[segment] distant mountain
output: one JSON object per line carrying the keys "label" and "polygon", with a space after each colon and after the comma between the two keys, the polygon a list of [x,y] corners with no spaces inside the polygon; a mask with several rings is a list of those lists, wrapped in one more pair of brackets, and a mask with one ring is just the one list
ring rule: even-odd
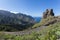
{"label": "distant mountain", "polygon": [[[21,13],[17,13],[17,14],[12,13],[8,11],[5,11],[5,10],[0,10],[0,24],[1,25],[0,28],[3,26],[2,30],[3,28],[6,29],[6,27],[5,26],[9,26],[9,28],[11,28],[14,29],[15,28],[15,29],[19,29],[19,30],[25,29],[25,28],[31,27],[32,25],[35,24],[35,21],[34,18],[28,15],[26,15]],[[11,26],[11,27],[10,26]]]}
{"label": "distant mountain", "polygon": [[40,17],[34,17],[34,18],[36,22],[40,22],[42,18]]}

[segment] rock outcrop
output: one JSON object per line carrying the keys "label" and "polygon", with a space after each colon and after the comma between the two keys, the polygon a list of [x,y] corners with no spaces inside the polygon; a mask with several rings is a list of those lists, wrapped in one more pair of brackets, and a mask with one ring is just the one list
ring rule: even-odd
{"label": "rock outcrop", "polygon": [[46,9],[45,13],[44,11],[43,14],[43,18],[46,18],[50,16],[54,16],[53,9]]}

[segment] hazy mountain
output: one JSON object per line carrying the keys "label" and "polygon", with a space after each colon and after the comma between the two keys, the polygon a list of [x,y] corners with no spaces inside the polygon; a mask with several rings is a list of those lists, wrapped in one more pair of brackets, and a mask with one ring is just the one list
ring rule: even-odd
{"label": "hazy mountain", "polygon": [[42,18],[40,17],[34,17],[34,18],[36,22],[40,22]]}

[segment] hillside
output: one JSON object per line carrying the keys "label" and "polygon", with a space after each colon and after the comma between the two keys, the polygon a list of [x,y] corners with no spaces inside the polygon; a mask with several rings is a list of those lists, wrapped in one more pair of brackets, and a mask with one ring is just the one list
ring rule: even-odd
{"label": "hillside", "polygon": [[[36,32],[32,31],[30,34],[29,32],[31,31],[19,32],[4,32],[0,33],[0,37],[1,35],[0,39],[2,39],[2,38],[7,40],[11,39],[12,40],[60,40],[60,22],[56,23],[52,25],[46,26],[47,27],[43,26],[45,27],[42,26],[37,28],[39,28],[41,29],[37,31],[39,32],[35,31]],[[40,28],[42,27],[42,29]],[[24,35],[24,33],[25,33],[25,34]]]}
{"label": "hillside", "polygon": [[[54,16],[53,13],[52,9],[49,9],[48,11],[46,10],[46,12],[44,13],[44,15],[43,15],[43,19],[40,21],[41,22],[34,25],[32,29],[28,29],[23,31],[19,31],[19,32],[0,32],[0,39],[2,39],[2,38],[6,40],[60,40],[60,16]],[[45,14],[47,14],[46,16]],[[52,12],[51,11],[52,11]],[[48,15],[49,15],[49,16]]]}
{"label": "hillside", "polygon": [[28,15],[27,15],[20,13],[15,14],[8,11],[2,10],[0,10],[0,31],[14,31],[15,30],[16,31],[25,29],[31,27],[34,23],[35,25],[35,21],[34,18]]}
{"label": "hillside", "polygon": [[48,26],[60,21],[60,17],[58,16],[54,16],[53,9],[48,10],[47,8],[45,12],[43,12],[43,17],[40,22],[34,25],[33,28],[43,26]]}

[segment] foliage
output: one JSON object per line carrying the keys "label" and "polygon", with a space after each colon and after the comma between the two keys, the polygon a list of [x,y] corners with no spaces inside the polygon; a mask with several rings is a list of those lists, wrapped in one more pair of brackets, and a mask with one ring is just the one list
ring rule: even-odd
{"label": "foliage", "polygon": [[47,17],[45,20],[44,18],[38,23],[32,26],[34,27],[31,28],[41,27],[39,26],[49,25],[53,23],[51,22],[55,22],[56,18],[57,17],[51,16]]}
{"label": "foliage", "polygon": [[52,25],[47,26],[45,29],[40,30],[40,32],[32,32],[32,33],[28,35],[23,35],[22,36],[20,35],[15,36],[17,35],[10,35],[6,34],[8,35],[4,34],[3,37],[1,33],[0,32],[0,36],[5,39],[8,40],[8,39],[15,40],[56,40],[60,38],[60,23],[58,22]]}
{"label": "foliage", "polygon": [[0,25],[0,31],[9,31],[7,32],[12,31],[20,31],[28,28],[32,26],[33,24],[21,25],[23,24],[4,24]]}

